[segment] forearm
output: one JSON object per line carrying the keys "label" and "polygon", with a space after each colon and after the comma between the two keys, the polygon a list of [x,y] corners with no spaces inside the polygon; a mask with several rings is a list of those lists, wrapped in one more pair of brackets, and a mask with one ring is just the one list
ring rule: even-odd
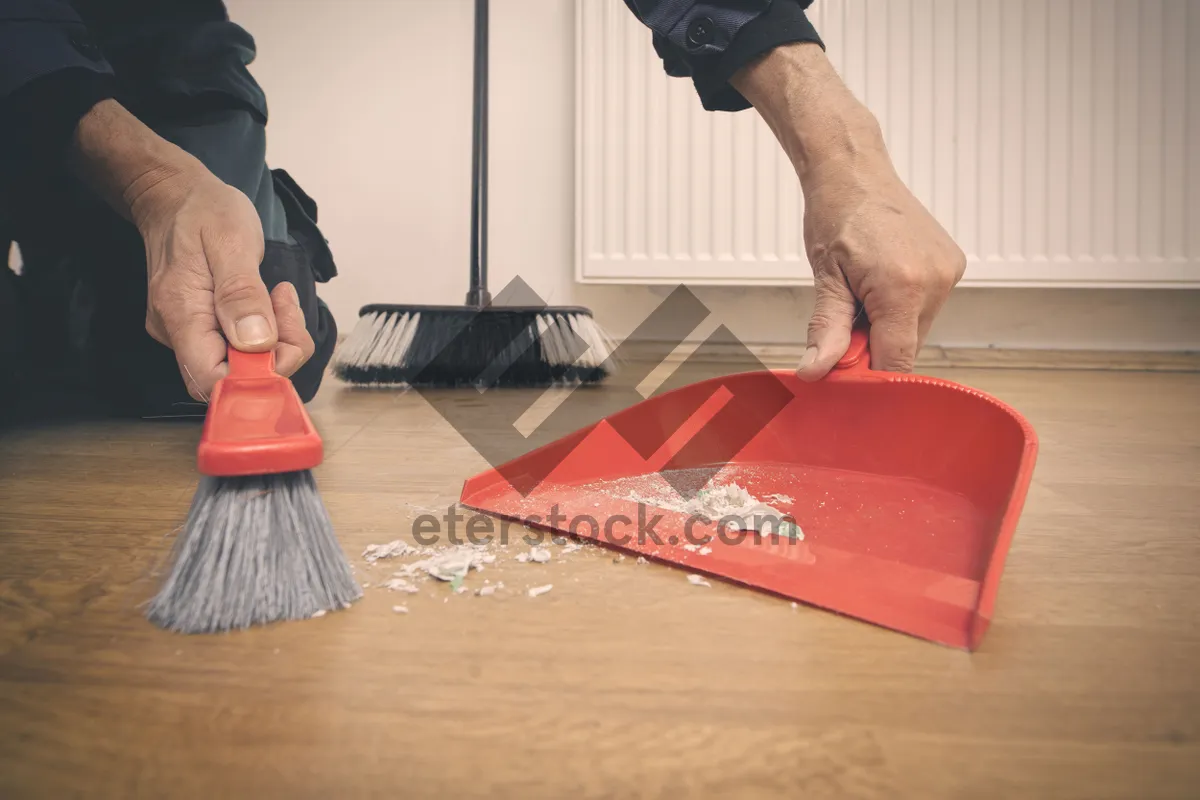
{"label": "forearm", "polygon": [[803,185],[823,169],[866,161],[877,167],[889,162],[880,128],[874,116],[845,85],[820,46],[808,42],[781,46],[736,73],[730,82],[755,108],[771,129],[792,162]]}
{"label": "forearm", "polygon": [[197,159],[159,136],[114,100],[109,99],[96,104],[78,123],[68,153],[68,168],[120,214],[139,226],[149,210],[144,200],[151,189],[163,190],[177,182],[172,179],[205,169]]}

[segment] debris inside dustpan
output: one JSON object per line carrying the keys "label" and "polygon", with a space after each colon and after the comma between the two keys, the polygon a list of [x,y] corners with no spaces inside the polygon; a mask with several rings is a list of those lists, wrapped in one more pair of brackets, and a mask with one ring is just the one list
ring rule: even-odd
{"label": "debris inside dustpan", "polygon": [[[712,476],[705,486],[687,497],[675,487],[685,485],[690,477],[694,481],[707,480],[712,473],[707,470],[678,470],[667,476],[659,473],[598,482],[585,487],[612,497],[630,500],[646,506],[685,514],[721,524],[726,531],[759,531],[765,533],[775,533],[798,540],[805,539],[803,531],[791,515],[755,496],[737,481],[722,477],[721,473]],[[789,495],[773,494],[764,498],[781,505],[795,503]],[[700,552],[700,546],[685,546],[689,551]]]}

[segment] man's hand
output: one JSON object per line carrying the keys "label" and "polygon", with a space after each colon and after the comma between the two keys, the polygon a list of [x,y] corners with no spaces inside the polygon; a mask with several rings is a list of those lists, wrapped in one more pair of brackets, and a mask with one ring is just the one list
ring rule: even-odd
{"label": "man's hand", "polygon": [[865,153],[860,160],[815,169],[805,186],[805,245],[814,273],[817,300],[809,326],[808,347],[797,370],[802,378],[818,379],[826,374],[847,350],[859,301],[871,325],[871,367],[879,370],[910,372],[935,317],[965,269],[965,257],[946,232],[902,183],[885,157]]}
{"label": "man's hand", "polygon": [[215,382],[227,372],[226,343],[244,352],[276,351],[276,371],[289,377],[314,353],[315,345],[307,330],[296,289],[289,283],[280,283],[269,295],[258,270],[265,250],[261,224],[254,206],[244,194],[206,172],[171,177],[158,182],[131,200],[130,212],[146,244],[148,283],[147,331],[159,342],[173,349],[190,394],[199,399],[206,397]]}
{"label": "man's hand", "polygon": [[822,378],[846,352],[859,302],[871,324],[871,365],[873,369],[910,372],[934,318],[965,269],[965,256],[948,234],[899,179],[888,156],[877,122],[841,82],[818,45],[801,44],[781,47],[736,75],[733,83],[758,110],[786,150],[797,171],[805,197],[804,243],[814,272],[816,303],[809,327],[807,349],[796,371],[803,380]]}
{"label": "man's hand", "polygon": [[188,393],[198,400],[206,400],[214,384],[227,372],[226,344],[247,352],[275,351],[277,372],[288,377],[315,352],[294,287],[282,282],[269,295],[258,271],[265,251],[261,223],[251,201],[240,191],[220,181],[196,159],[155,134],[113,100],[100,102],[78,123],[70,162],[75,172],[92,186],[113,208],[136,225],[146,246],[148,293],[146,329],[156,340],[173,349]]}

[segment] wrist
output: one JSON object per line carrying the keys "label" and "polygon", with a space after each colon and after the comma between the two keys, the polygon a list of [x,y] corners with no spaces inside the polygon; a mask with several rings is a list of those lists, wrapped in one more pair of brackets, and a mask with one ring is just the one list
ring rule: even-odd
{"label": "wrist", "polygon": [[775,135],[794,166],[803,186],[828,169],[838,169],[850,164],[890,165],[882,132],[874,116],[845,85],[820,46],[808,42],[778,47],[734,76],[732,83],[758,111]]}
{"label": "wrist", "polygon": [[72,171],[102,197],[111,207],[141,230],[161,207],[181,198],[186,192],[185,186],[204,170],[203,165],[180,148],[157,135],[115,101],[105,100],[93,107],[79,122],[73,138],[69,161]]}

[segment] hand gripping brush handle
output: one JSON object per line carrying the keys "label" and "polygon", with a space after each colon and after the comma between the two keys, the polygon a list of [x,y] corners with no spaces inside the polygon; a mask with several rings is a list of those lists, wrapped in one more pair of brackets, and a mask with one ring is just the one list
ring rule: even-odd
{"label": "hand gripping brush handle", "polygon": [[212,394],[198,449],[198,469],[202,474],[225,477],[294,472],[311,469],[323,460],[323,443],[290,379],[276,373],[274,353],[246,353],[230,347],[228,351],[229,374],[217,382]]}

